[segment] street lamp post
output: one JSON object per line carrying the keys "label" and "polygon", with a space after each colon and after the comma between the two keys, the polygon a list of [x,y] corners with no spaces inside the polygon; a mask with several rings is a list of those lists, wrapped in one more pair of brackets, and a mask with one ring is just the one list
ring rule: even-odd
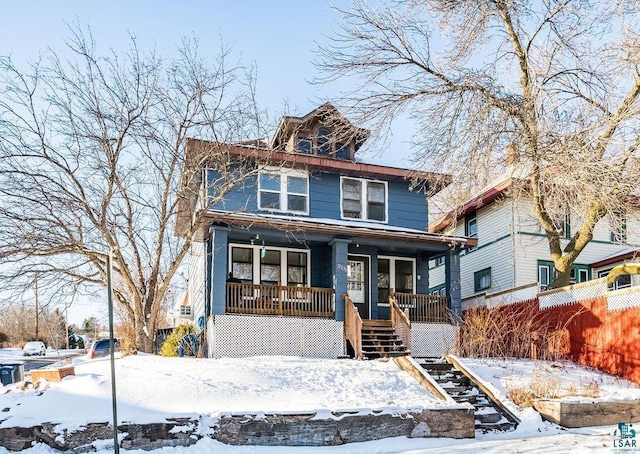
{"label": "street lamp post", "polygon": [[113,318],[113,304],[112,273],[113,251],[111,248],[107,257],[107,267],[106,272],[107,282],[108,302],[109,324],[110,346],[110,360],[111,372],[112,394],[113,431],[114,447],[114,453],[119,454],[118,430],[117,423],[116,383],[114,350],[115,350]]}

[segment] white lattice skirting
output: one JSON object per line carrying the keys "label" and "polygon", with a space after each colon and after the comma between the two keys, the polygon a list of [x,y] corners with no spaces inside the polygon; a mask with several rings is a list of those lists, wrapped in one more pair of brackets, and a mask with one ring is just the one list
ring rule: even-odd
{"label": "white lattice skirting", "polygon": [[344,343],[343,339],[344,323],[330,319],[243,315],[217,315],[210,318],[208,324],[208,338],[209,356],[214,358],[227,357],[269,356],[274,355],[311,357],[316,358],[335,358],[344,354]]}
{"label": "white lattice skirting", "polygon": [[458,328],[449,324],[423,323],[413,322],[411,325],[411,355],[415,357],[440,357],[450,353],[454,346],[457,338]]}

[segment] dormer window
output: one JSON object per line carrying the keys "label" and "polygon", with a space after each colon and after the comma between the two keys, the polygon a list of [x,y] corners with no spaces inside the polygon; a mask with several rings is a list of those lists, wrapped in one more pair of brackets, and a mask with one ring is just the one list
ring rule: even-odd
{"label": "dormer window", "polygon": [[331,152],[330,133],[327,129],[322,128],[318,130],[317,139],[317,143],[318,155],[330,155]]}
{"label": "dormer window", "polygon": [[300,153],[308,154],[312,154],[312,142],[311,140],[301,139],[302,140],[298,140],[298,144],[297,151]]}

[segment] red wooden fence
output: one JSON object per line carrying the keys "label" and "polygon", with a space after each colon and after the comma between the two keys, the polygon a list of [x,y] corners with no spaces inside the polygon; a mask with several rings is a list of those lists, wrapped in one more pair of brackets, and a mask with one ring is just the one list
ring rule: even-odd
{"label": "red wooden fence", "polygon": [[[563,328],[568,332],[569,342],[569,351],[566,355],[568,358],[585,365],[640,383],[640,308],[630,308],[614,311],[608,311],[606,296],[594,299],[539,310],[540,315],[557,327]],[[521,303],[502,307],[503,310],[516,310],[524,304],[532,303]]]}

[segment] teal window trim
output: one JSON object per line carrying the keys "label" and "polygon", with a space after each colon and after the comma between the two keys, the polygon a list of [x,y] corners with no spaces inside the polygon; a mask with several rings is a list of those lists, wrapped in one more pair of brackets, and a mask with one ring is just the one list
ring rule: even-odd
{"label": "teal window trim", "polygon": [[[537,260],[537,269],[538,275],[537,280],[539,285],[542,287],[552,288],[555,280],[555,266],[553,261],[541,260]],[[591,279],[591,268],[587,265],[574,263],[572,266],[571,278],[570,279],[570,284],[580,283]],[[544,273],[545,275],[545,270],[548,270],[548,284],[544,285],[541,278]]]}

